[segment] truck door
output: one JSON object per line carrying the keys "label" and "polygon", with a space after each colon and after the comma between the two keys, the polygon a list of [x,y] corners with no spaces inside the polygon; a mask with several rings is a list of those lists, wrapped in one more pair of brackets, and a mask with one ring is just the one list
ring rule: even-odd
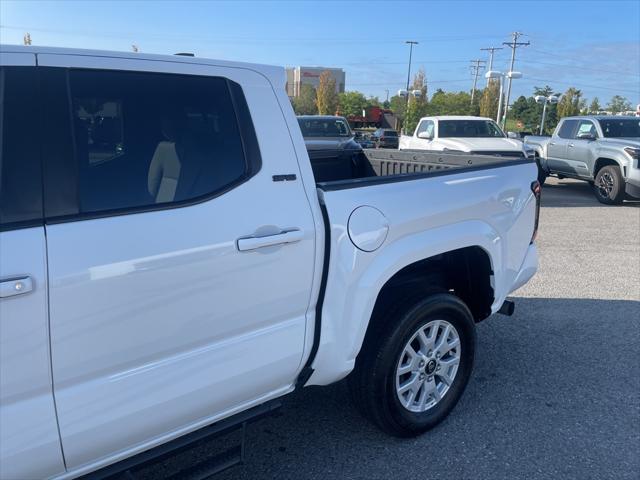
{"label": "truck door", "polygon": [[[590,178],[595,159],[593,153],[592,148],[595,144],[595,140],[598,135],[596,127],[593,121],[589,120],[580,120],[575,131],[573,140],[569,141],[567,150],[568,166],[574,175],[585,178]],[[585,135],[591,135],[593,138],[585,138]]]}
{"label": "truck door", "polygon": [[557,134],[550,139],[547,149],[547,164],[551,170],[555,172],[570,173],[572,172],[567,156],[568,145],[573,139],[574,134],[578,121],[570,119],[571,120],[564,120]]}
{"label": "truck door", "polygon": [[42,184],[40,146],[37,142],[40,122],[35,54],[0,52],[0,478],[46,478],[65,472],[55,413],[50,366],[46,249],[42,209]]}
{"label": "truck door", "polygon": [[264,76],[247,69],[194,64],[177,57],[175,62],[64,55],[39,55],[39,63],[46,72],[48,124],[46,141],[52,167],[46,171],[48,241],[53,375],[63,447],[69,469],[129,449],[136,451],[288,392],[301,365],[314,265],[315,239],[313,217],[300,181],[275,181],[282,173],[300,176],[286,125],[271,84]]}

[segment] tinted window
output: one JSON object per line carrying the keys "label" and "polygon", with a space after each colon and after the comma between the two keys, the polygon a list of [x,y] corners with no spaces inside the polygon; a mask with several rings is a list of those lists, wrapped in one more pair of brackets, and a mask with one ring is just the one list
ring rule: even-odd
{"label": "tinted window", "polygon": [[573,137],[573,132],[574,132],[578,122],[577,120],[565,120],[562,124],[558,133],[559,137],[568,139]]}
{"label": "tinted window", "polygon": [[37,101],[38,88],[35,67],[2,67],[0,71],[0,228],[9,229],[34,225],[42,223],[42,192],[41,163],[38,141],[40,117]]}
{"label": "tinted window", "polygon": [[575,138],[578,138],[583,135],[590,135],[597,138],[597,132],[595,126],[592,121],[585,120],[581,120],[578,125],[578,127],[575,134]]}
{"label": "tinted window", "polygon": [[221,78],[125,72],[71,70],[69,74],[70,99],[73,139],[77,164],[79,213],[89,213],[175,203],[205,198],[238,183],[250,175],[234,102],[229,82]]}
{"label": "tinted window", "polygon": [[345,119],[339,118],[335,118],[328,119],[324,118],[299,118],[298,121],[304,138],[321,137],[347,137],[351,135],[350,130]]}
{"label": "tinted window", "polygon": [[396,131],[394,130],[385,130],[383,134],[383,136],[388,137],[397,137],[398,135]]}
{"label": "tinted window", "polygon": [[604,136],[608,137],[621,138],[619,137],[635,138],[640,137],[640,119],[607,119],[605,120],[599,120]]}
{"label": "tinted window", "polygon": [[439,137],[443,138],[450,137],[473,138],[483,138],[504,137],[504,134],[498,126],[493,121],[487,120],[441,120],[439,123]]}

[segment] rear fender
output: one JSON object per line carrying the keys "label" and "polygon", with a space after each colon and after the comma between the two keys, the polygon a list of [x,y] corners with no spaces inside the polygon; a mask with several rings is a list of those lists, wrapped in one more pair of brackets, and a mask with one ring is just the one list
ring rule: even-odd
{"label": "rear fender", "polygon": [[356,357],[359,352],[379,293],[390,278],[407,266],[443,253],[465,247],[478,246],[488,253],[494,274],[492,278],[495,297],[491,312],[496,312],[502,302],[513,279],[503,276],[502,239],[498,232],[487,223],[474,220],[452,224],[402,237],[378,250],[374,255],[359,250],[353,246],[344,227],[336,224],[331,225],[332,239],[337,239],[337,243],[332,241],[332,248],[326,294],[322,314],[322,326],[320,344],[313,366],[314,372],[309,381],[309,385],[325,385],[341,379],[353,369]]}

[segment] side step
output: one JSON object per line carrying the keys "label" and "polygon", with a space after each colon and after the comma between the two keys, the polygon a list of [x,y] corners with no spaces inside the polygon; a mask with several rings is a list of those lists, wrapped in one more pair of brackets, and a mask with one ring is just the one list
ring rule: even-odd
{"label": "side step", "polygon": [[197,464],[191,465],[169,477],[173,480],[204,480],[233,466],[242,463],[245,457],[245,446],[246,428],[248,424],[272,414],[282,406],[281,399],[276,399],[230,417],[198,430],[177,438],[171,441],[123,460],[82,477],[83,480],[136,480],[136,471],[158,464],[176,455],[196,448],[217,437],[241,430],[241,437],[239,445],[234,446]]}

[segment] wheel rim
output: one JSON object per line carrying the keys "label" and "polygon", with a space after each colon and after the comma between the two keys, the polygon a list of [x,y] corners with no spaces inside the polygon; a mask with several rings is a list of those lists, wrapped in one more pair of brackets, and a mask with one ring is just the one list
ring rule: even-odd
{"label": "wheel rim", "polygon": [[395,379],[396,394],[403,407],[410,411],[420,413],[432,408],[439,403],[449,390],[458,372],[461,355],[461,348],[459,335],[453,325],[444,320],[433,320],[420,327],[406,344],[397,363]]}
{"label": "wheel rim", "polygon": [[602,196],[608,198],[613,190],[614,184],[614,179],[610,172],[605,172],[599,177],[597,186],[599,191]]}

